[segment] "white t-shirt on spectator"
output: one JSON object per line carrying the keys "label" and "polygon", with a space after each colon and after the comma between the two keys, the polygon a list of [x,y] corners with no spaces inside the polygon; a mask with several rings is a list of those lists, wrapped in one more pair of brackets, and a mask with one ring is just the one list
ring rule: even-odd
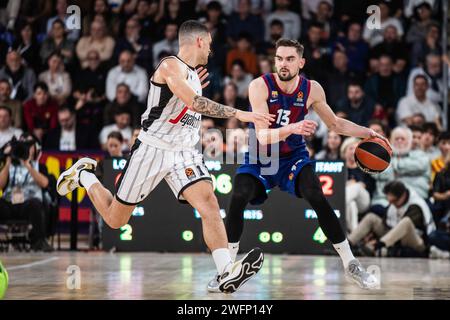
{"label": "white t-shirt on spectator", "polygon": [[403,97],[399,102],[396,113],[397,119],[399,123],[404,119],[412,116],[419,113],[423,114],[425,118],[426,122],[435,122],[437,118],[439,118],[441,113],[439,107],[427,98],[422,102],[418,100],[414,94]]}
{"label": "white t-shirt on spectator", "polygon": [[153,64],[155,69],[158,64],[159,64],[160,60],[159,56],[162,52],[166,52],[170,55],[176,55],[178,51],[179,47],[178,39],[172,42],[170,42],[166,39],[164,39],[160,41],[154,44],[153,49]]}
{"label": "white t-shirt on spectator", "polygon": [[[413,69],[410,72],[408,79],[407,90],[406,94],[408,95],[413,94],[413,90],[414,80],[417,75],[423,75],[427,78],[429,86],[428,90],[427,91],[427,98],[436,104],[440,104],[441,103],[443,98],[441,92],[444,92],[444,85],[442,80],[441,79],[437,81],[437,85],[439,89],[439,91],[434,90],[431,86],[431,78],[425,72],[423,68],[421,67],[417,67]],[[450,76],[449,79],[448,87],[450,90]],[[450,66],[449,68],[449,73],[450,71]]]}
{"label": "white t-shirt on spectator", "polygon": [[116,89],[119,84],[124,83],[128,85],[132,94],[136,96],[141,103],[145,103],[148,93],[148,80],[146,70],[138,66],[134,66],[133,70],[128,73],[123,72],[120,65],[111,69],[108,74],[106,82],[106,92],[108,100],[114,101],[116,94]]}
{"label": "white t-shirt on spectator", "polygon": [[279,20],[283,23],[284,29],[283,37],[289,39],[299,39],[301,32],[301,21],[299,15],[296,13],[291,11],[287,11],[282,13],[280,12],[274,12],[268,15],[265,21],[266,24],[265,37],[268,42],[270,39],[270,25],[273,20]]}
{"label": "white t-shirt on spectator", "polygon": [[61,131],[61,135],[60,139],[59,146],[60,151],[75,151],[76,149],[76,134],[75,129],[74,129],[70,131],[64,130]]}
{"label": "white t-shirt on spectator", "polygon": [[106,126],[101,130],[99,138],[100,142],[102,145],[106,144],[108,135],[112,132],[117,131],[121,133],[124,139],[122,147],[122,151],[128,151],[129,149],[129,142],[131,141],[132,135],[132,129],[131,127],[127,127],[123,129],[119,129],[119,128],[116,124],[113,124]]}
{"label": "white t-shirt on spectator", "polygon": [[23,132],[22,130],[14,127],[9,127],[8,129],[4,131],[0,131],[0,148],[2,147],[8,142],[15,136],[18,140],[19,139]]}
{"label": "white t-shirt on spectator", "polygon": [[[363,38],[369,43],[370,47],[374,47],[376,45],[384,41],[383,35],[384,31],[387,26],[394,26],[397,30],[398,35],[401,39],[404,33],[403,27],[400,21],[396,18],[391,17],[380,23],[380,28],[375,28],[369,29],[367,22],[364,25]],[[370,16],[369,19],[373,19]]]}

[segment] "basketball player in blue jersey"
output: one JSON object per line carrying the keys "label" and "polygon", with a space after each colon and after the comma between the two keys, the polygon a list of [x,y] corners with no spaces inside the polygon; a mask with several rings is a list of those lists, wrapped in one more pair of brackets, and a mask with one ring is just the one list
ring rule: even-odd
{"label": "basketball player in blue jersey", "polygon": [[[278,186],[281,190],[308,201],[317,214],[320,226],[327,237],[332,243],[342,260],[347,278],[357,283],[360,287],[370,289],[379,286],[379,281],[373,275],[367,272],[353,255],[343,230],[338,219],[323,193],[322,188],[307,150],[303,136],[307,137],[314,134],[318,123],[304,119],[311,107],[320,117],[329,129],[343,135],[363,138],[378,137],[389,143],[386,139],[373,131],[336,116],[327,103],[324,91],[319,82],[308,80],[298,74],[305,64],[303,56],[303,46],[296,40],[280,39],[276,45],[275,65],[277,72],[264,75],[252,81],[249,87],[249,97],[252,110],[259,112],[269,112],[277,117],[275,122],[269,126],[256,124],[254,132],[260,145],[267,146],[274,150],[274,145],[279,144],[279,169],[275,175],[264,175],[262,162],[251,158],[250,154],[246,154],[245,163],[238,168],[234,183],[233,192],[226,223],[230,252],[235,260],[239,247],[239,241],[243,231],[245,207],[250,203],[255,205],[263,203],[267,198],[266,191]],[[217,279],[212,279],[208,285],[208,291],[217,293]]]}

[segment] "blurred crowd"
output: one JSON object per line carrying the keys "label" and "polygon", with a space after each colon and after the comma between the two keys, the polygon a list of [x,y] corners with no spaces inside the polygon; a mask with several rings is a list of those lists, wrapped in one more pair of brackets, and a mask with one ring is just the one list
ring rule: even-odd
{"label": "blurred crowd", "polygon": [[[443,130],[443,98],[450,84],[443,81],[443,72],[450,68],[447,48],[442,48],[442,0],[408,0],[386,1],[349,0],[84,0],[0,0],[0,148],[4,147],[15,137],[20,140],[23,133],[31,133],[41,151],[102,150],[110,156],[122,156],[128,152],[139,131],[141,114],[145,111],[149,79],[160,59],[178,53],[177,31],[182,22],[189,19],[197,19],[205,24],[212,35],[212,53],[207,67],[210,82],[203,95],[220,102],[244,110],[248,109],[248,84],[256,77],[273,70],[273,59],[276,41],[282,37],[300,40],[304,47],[305,67],[302,72],[307,78],[319,81],[325,89],[328,103],[336,114],[364,126],[368,126],[389,138],[394,149],[391,167],[381,175],[370,176],[357,169],[353,154],[359,140],[343,137],[329,131],[313,111],[307,116],[320,122],[315,137],[307,141],[311,156],[319,160],[342,160],[346,162],[348,173],[346,208],[347,227],[352,245],[366,254],[393,254],[390,245],[408,237],[405,229],[412,227],[422,241],[415,239],[412,246],[414,253],[445,257],[450,248],[449,226],[450,194],[450,133]],[[204,148],[225,154],[245,153],[246,127],[234,119],[226,120],[204,118],[202,124],[202,143]],[[429,213],[420,202],[421,214],[408,213],[408,201],[415,199],[426,204]],[[8,189],[4,194],[13,197],[16,186],[6,179],[1,187]],[[375,5],[378,22],[366,13],[369,5]],[[411,217],[411,224],[405,225],[391,216]],[[1,170],[8,177],[14,171],[12,166]],[[80,8],[78,17],[71,4]],[[388,233],[395,229],[398,239]],[[393,214],[387,207],[401,210]],[[48,185],[41,178],[38,186]],[[11,204],[12,199],[1,199]]]}

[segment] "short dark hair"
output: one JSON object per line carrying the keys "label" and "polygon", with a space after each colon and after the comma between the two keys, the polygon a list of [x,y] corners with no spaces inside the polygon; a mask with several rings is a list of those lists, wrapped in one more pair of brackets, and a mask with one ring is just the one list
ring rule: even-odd
{"label": "short dark hair", "polygon": [[218,11],[222,11],[222,5],[217,1],[212,1],[207,4],[206,9],[208,11],[213,10]]}
{"label": "short dark hair", "polygon": [[413,80],[413,82],[414,84],[416,80],[420,78],[424,80],[425,80],[425,81],[427,84],[428,86],[429,82],[426,76],[422,74],[419,74],[415,76]]}
{"label": "short dark hair", "polygon": [[438,143],[442,141],[450,141],[450,132],[446,131],[447,132],[443,132],[439,135],[438,139]]}
{"label": "short dark hair", "polygon": [[424,122],[423,128],[424,132],[432,133],[436,138],[439,134],[439,130],[437,126],[434,122],[426,122],[425,124]]}
{"label": "short dark hair", "polygon": [[9,114],[10,117],[12,117],[12,113],[11,109],[5,106],[0,106],[0,111],[4,110],[5,111]]}
{"label": "short dark hair", "polygon": [[49,91],[48,85],[44,82],[40,81],[42,82],[38,82],[34,87],[34,92],[38,91],[37,90],[37,89],[41,89],[42,90],[46,93],[50,92]]}
{"label": "short dark hair", "polygon": [[107,140],[113,138],[113,139],[117,139],[120,143],[123,143],[124,139],[122,134],[118,131],[112,131],[112,132],[108,134],[107,139]]}
{"label": "short dark hair", "polygon": [[116,109],[114,113],[114,116],[116,116],[124,114],[129,114],[127,115],[131,116],[131,112],[128,108],[120,107]]}
{"label": "short dark hair", "polygon": [[415,125],[411,125],[410,127],[409,125],[409,129],[414,132],[418,132],[416,131],[423,133],[424,131],[422,126]]}
{"label": "short dark hair", "polygon": [[275,19],[270,23],[270,27],[277,25],[283,27],[284,29],[284,25],[282,21],[278,19]]}
{"label": "short dark hair", "polygon": [[183,38],[192,37],[198,34],[204,33],[208,33],[208,30],[206,26],[200,22],[195,20],[188,20],[184,22],[180,25],[179,32],[179,36],[180,40]]}
{"label": "short dark hair", "polygon": [[75,112],[74,108],[71,107],[67,105],[63,105],[58,109],[58,113],[64,112],[66,111],[70,113],[71,114],[75,114]]}
{"label": "short dark hair", "polygon": [[304,48],[297,40],[293,40],[284,38],[280,38],[276,43],[276,50],[280,47],[292,47],[296,48],[297,52],[301,58],[303,56]]}
{"label": "short dark hair", "polygon": [[11,89],[11,85],[10,82],[6,79],[2,79],[1,78],[0,83],[4,83],[8,84]]}
{"label": "short dark hair", "polygon": [[387,194],[391,194],[398,198],[405,194],[406,191],[407,193],[407,189],[405,185],[400,181],[392,181],[385,185],[383,189],[383,193],[387,195]]}

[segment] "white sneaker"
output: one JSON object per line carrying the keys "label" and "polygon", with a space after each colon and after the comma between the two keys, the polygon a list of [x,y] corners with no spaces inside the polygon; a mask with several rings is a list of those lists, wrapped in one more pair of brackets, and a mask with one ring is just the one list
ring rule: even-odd
{"label": "white sneaker", "polygon": [[264,260],[264,256],[260,248],[253,249],[246,255],[240,260],[229,264],[225,269],[218,279],[219,285],[219,290],[224,293],[232,293],[239,289],[239,288],[251,278],[256,275],[261,268]]}
{"label": "white sneaker", "polygon": [[219,282],[220,276],[217,272],[213,279],[211,279],[208,283],[207,287],[207,291],[211,293],[221,293],[221,292],[219,288]]}
{"label": "white sneaker", "polygon": [[356,259],[349,262],[349,264],[345,271],[345,275],[348,280],[355,283],[359,286],[364,289],[380,289],[380,281],[372,274],[366,271],[362,266],[360,262]]}
{"label": "white sneaker", "polygon": [[434,259],[448,259],[450,258],[450,254],[448,251],[444,251],[440,249],[435,246],[431,246],[430,249],[429,258]]}
{"label": "white sneaker", "polygon": [[80,177],[80,173],[84,170],[91,171],[89,172],[94,172],[98,163],[94,160],[89,158],[83,158],[79,160],[68,169],[61,174],[58,179],[57,184],[57,191],[59,195],[64,196],[68,194],[77,188],[81,186],[79,181]]}

